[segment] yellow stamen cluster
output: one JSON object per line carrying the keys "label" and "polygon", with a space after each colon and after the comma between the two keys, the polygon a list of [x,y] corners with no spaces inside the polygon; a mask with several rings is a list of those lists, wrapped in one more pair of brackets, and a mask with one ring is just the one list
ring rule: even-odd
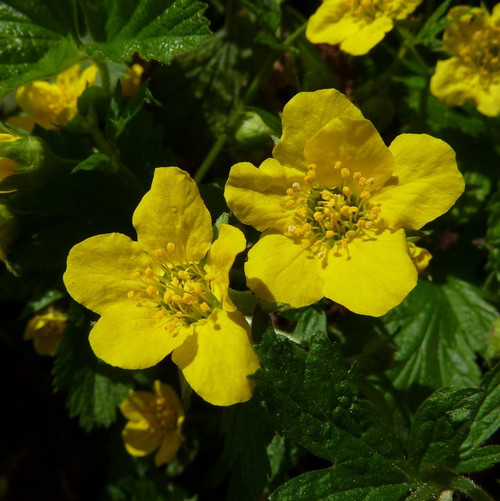
{"label": "yellow stamen cluster", "polygon": [[351,0],[352,7],[351,7],[353,15],[360,17],[364,17],[372,20],[382,13],[389,14],[388,10],[391,10],[392,4],[394,4],[393,0]]}
{"label": "yellow stamen cluster", "polygon": [[333,167],[340,175],[341,182],[338,187],[330,188],[318,185],[315,181],[316,177],[316,166],[312,164],[308,166],[308,171],[304,179],[304,185],[296,182],[286,190],[286,205],[289,209],[294,211],[295,222],[288,227],[288,234],[299,242],[303,248],[311,250],[321,260],[336,243],[346,247],[348,242],[359,230],[370,229],[378,218],[381,210],[379,205],[371,206],[368,202],[371,196],[370,187],[376,181],[372,177],[366,178],[359,172],[351,173],[348,168],[342,166],[341,162],[337,161]]}
{"label": "yellow stamen cluster", "polygon": [[481,30],[475,31],[470,41],[470,45],[468,45],[461,50],[459,55],[465,64],[471,71],[480,75],[482,84],[488,86],[493,78],[493,74],[500,71],[500,30],[491,27]]}
{"label": "yellow stamen cluster", "polygon": [[148,423],[150,433],[155,433],[159,431],[171,431],[177,429],[177,420],[178,418],[177,413],[174,408],[166,403],[165,399],[161,397],[157,397],[155,400],[150,402],[144,416]]}
{"label": "yellow stamen cluster", "polygon": [[[154,309],[156,318],[168,320],[172,316],[183,321],[187,325],[209,316],[213,307],[218,306],[217,300],[211,290],[210,284],[214,279],[213,275],[206,274],[201,263],[190,263],[183,265],[173,265],[163,258],[168,257],[168,253],[172,253],[176,250],[174,244],[168,243],[166,252],[160,249],[152,253],[156,260],[152,259],[151,265],[142,270],[135,272],[132,278],[136,280],[137,287],[126,292],[128,298],[137,300],[137,304],[141,306],[148,306]],[[166,327],[172,329],[171,323]]]}

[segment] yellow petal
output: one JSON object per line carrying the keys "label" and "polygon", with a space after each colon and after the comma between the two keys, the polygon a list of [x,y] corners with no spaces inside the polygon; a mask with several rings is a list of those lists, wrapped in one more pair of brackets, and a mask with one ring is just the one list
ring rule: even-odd
{"label": "yellow petal", "polygon": [[417,229],[446,212],[453,205],[464,189],[464,180],[457,167],[453,149],[443,141],[424,134],[404,134],[397,137],[389,147],[394,157],[396,165],[394,175],[397,180],[394,185],[389,184],[378,192],[374,193],[370,200],[372,204],[380,204],[382,209],[380,217],[388,227],[396,229],[402,227]]}
{"label": "yellow petal", "polygon": [[393,22],[391,18],[385,16],[381,16],[361,27],[357,33],[353,33],[345,38],[339,47],[344,51],[353,55],[363,55],[367,53],[384,38],[386,33],[392,30],[393,26]]}
{"label": "yellow petal", "polygon": [[331,45],[337,44],[353,34],[359,32],[360,28],[360,18],[351,14],[349,4],[343,0],[325,0],[314,14],[309,19],[306,31],[306,37],[313,43],[327,43]]}
{"label": "yellow petal", "polygon": [[447,19],[453,22],[446,27],[443,37],[444,47],[447,53],[458,56],[464,50],[469,51],[473,37],[475,32],[484,30],[488,23],[489,15],[485,9],[472,7],[468,5],[458,5],[449,10],[447,15]]}
{"label": "yellow petal", "polygon": [[205,269],[214,279],[211,283],[212,291],[225,310],[232,311],[236,309],[233,304],[228,295],[229,279],[229,273],[234,261],[236,255],[244,250],[246,245],[246,240],[242,232],[238,229],[230,225],[222,224],[219,230],[219,235],[217,239],[213,244],[209,252]]}
{"label": "yellow petal", "polygon": [[108,364],[127,369],[142,369],[150,367],[158,363],[174,349],[180,345],[189,334],[189,330],[176,328],[171,333],[167,328],[168,323],[172,321],[170,318],[158,319],[152,309],[147,307],[117,305],[108,307],[92,329],[90,333],[89,340],[94,353]]}
{"label": "yellow petal", "polygon": [[476,104],[478,95],[482,87],[479,78],[479,74],[475,72],[471,72],[469,68],[463,64],[460,59],[453,57],[446,60],[437,62],[435,72],[430,81],[430,89],[433,95],[439,99],[444,104],[450,106],[460,106],[467,101],[471,101]]}
{"label": "yellow petal", "polygon": [[284,167],[275,159],[266,159],[258,169],[250,163],[238,163],[231,168],[228,180],[225,189],[225,197],[229,207],[239,220],[246,224],[251,225],[258,230],[274,229],[285,232],[289,225],[293,223],[295,218],[294,212],[286,206],[287,197],[286,190],[295,182],[302,182],[305,174],[295,169]]}
{"label": "yellow petal", "polygon": [[[186,172],[176,167],[156,168],[151,190],[145,195],[134,212],[133,219],[133,224],[137,231],[139,243],[145,248],[149,250],[163,249],[165,251],[168,247],[172,249],[168,254],[170,260],[175,264],[183,264],[187,262],[199,262],[206,254],[213,239],[211,217],[201,198],[196,184]],[[172,242],[176,248],[167,245]]]}
{"label": "yellow petal", "polygon": [[[355,172],[359,172],[366,178],[373,177],[375,183],[368,189],[375,190],[382,186],[391,175],[394,169],[394,161],[391,154],[372,123],[367,120],[355,120],[343,117],[331,120],[306,144],[304,152],[308,163],[317,165],[317,180],[319,184],[329,187],[339,186],[340,180],[340,169],[334,169],[337,160],[341,162],[342,168],[348,168],[351,176]],[[346,179],[350,188],[355,192],[365,190],[357,182],[353,182],[352,177]]]}
{"label": "yellow petal", "polygon": [[346,250],[339,246],[329,254],[327,266],[324,271],[324,295],[356,313],[365,315],[380,316],[400,303],[414,287],[417,281],[417,272],[408,253],[406,238],[403,230],[392,232],[386,230],[378,233],[370,232],[365,232],[365,236],[355,237],[348,244]]}
{"label": "yellow petal", "polygon": [[163,435],[163,433],[159,430],[151,433],[148,423],[144,420],[139,422],[128,422],[122,432],[122,436],[127,452],[134,456],[145,456],[151,453],[160,445]]}
{"label": "yellow petal", "polygon": [[176,393],[171,386],[160,381],[156,380],[154,383],[155,393],[164,399],[167,405],[173,407],[176,412],[178,417],[180,416],[184,416],[184,410],[180,401]]}
{"label": "yellow petal", "polygon": [[108,305],[130,303],[127,293],[131,290],[136,290],[138,286],[137,280],[133,278],[134,273],[149,266],[150,260],[137,243],[126,236],[118,233],[93,236],[74,246],[70,251],[67,262],[67,269],[63,277],[65,285],[70,295],[78,302],[100,314]]}
{"label": "yellow petal", "polygon": [[225,406],[249,400],[252,395],[254,383],[246,377],[252,374],[259,368],[259,362],[253,350],[249,327],[243,315],[238,312],[226,312],[222,310],[215,310],[207,320],[195,324],[195,334],[187,339],[184,344],[173,352],[172,359],[182,371],[187,381],[197,394],[211,404]]}
{"label": "yellow petal", "polygon": [[406,18],[410,14],[421,4],[423,0],[391,0],[390,5],[391,3],[391,14],[390,14],[393,19],[401,20]]}
{"label": "yellow petal", "polygon": [[350,101],[346,96],[334,89],[326,89],[313,92],[306,92],[295,95],[284,107],[282,119],[283,127],[283,133],[280,141],[273,151],[273,156],[284,165],[303,169],[307,169],[307,162],[304,156],[304,148],[306,143],[327,123],[332,119],[338,117],[346,117],[354,119],[363,119],[361,112]]}
{"label": "yellow petal", "polygon": [[145,420],[145,414],[151,413],[151,405],[156,403],[156,397],[151,391],[132,391],[120,405],[120,410],[122,413],[128,420],[133,421],[140,422]]}
{"label": "yellow petal", "polygon": [[303,249],[300,245],[295,243],[292,239],[280,234],[269,233],[263,235],[259,241],[253,246],[248,255],[248,261],[245,266],[248,287],[260,297],[273,301],[286,303],[295,308],[301,307],[314,303],[323,297],[322,287],[323,283],[319,272],[320,264],[319,260],[308,251]]}
{"label": "yellow petal", "polygon": [[177,430],[173,430],[165,433],[161,443],[160,447],[155,456],[155,466],[160,466],[173,460],[184,439],[185,438],[176,431]]}

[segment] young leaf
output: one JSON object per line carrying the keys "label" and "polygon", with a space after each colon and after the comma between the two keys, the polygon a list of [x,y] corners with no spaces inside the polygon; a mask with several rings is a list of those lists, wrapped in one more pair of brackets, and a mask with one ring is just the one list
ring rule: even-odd
{"label": "young leaf", "polygon": [[455,458],[462,443],[467,436],[476,410],[481,400],[481,390],[476,388],[470,388],[455,390],[449,387],[438,390],[422,403],[415,416],[410,433],[409,446],[409,460],[419,473],[424,473],[428,470]]}
{"label": "young leaf", "polygon": [[500,461],[500,445],[487,445],[487,446],[476,448],[468,454],[466,459],[461,458],[458,464],[454,466],[454,470],[461,473],[472,473],[482,471],[490,468]]}
{"label": "young leaf", "polygon": [[320,332],[326,334],[327,324],[326,316],[324,311],[319,311],[313,308],[307,308],[302,313],[293,332],[293,336],[299,340],[307,343]]}

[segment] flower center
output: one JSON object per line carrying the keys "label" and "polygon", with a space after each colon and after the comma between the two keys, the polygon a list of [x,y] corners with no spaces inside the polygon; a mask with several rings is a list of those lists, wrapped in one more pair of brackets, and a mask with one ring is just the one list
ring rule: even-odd
{"label": "flower center", "polygon": [[162,248],[154,251],[155,261],[152,266],[134,273],[133,277],[137,282],[137,289],[131,289],[126,295],[131,299],[139,298],[138,306],[149,306],[155,310],[157,319],[161,319],[173,316],[182,321],[187,325],[208,317],[214,307],[220,306],[210,287],[213,276],[205,273],[202,263],[189,263],[182,265],[173,265],[166,262],[168,253],[173,253],[176,245],[170,242],[167,246],[167,253]]}
{"label": "flower center", "polygon": [[470,67],[472,72],[479,73],[483,84],[489,85],[494,73],[500,72],[500,30],[492,29],[476,30],[471,38],[471,42],[469,46],[463,48],[460,53],[460,56],[466,65]]}
{"label": "flower center", "polygon": [[287,234],[322,260],[328,251],[336,245],[340,245],[345,248],[349,240],[364,229],[370,229],[379,216],[381,209],[379,205],[371,206],[368,200],[371,195],[369,190],[375,181],[372,177],[366,178],[359,172],[350,173],[349,169],[342,167],[341,161],[337,161],[334,168],[339,171],[342,181],[339,186],[332,188],[321,186],[315,182],[316,174],[316,166],[312,164],[308,166],[308,173],[304,178],[304,184],[294,182],[291,187],[286,190],[287,197],[286,206],[295,212],[296,223],[289,225]]}
{"label": "flower center", "polygon": [[149,403],[149,409],[146,410],[144,417],[149,425],[149,432],[154,433],[160,431],[171,431],[177,429],[177,413],[173,407],[167,404],[163,397],[157,397],[155,400]]}
{"label": "flower center", "polygon": [[355,16],[362,17],[370,20],[374,20],[377,17],[382,13],[389,14],[390,9],[392,0],[352,0],[352,14]]}

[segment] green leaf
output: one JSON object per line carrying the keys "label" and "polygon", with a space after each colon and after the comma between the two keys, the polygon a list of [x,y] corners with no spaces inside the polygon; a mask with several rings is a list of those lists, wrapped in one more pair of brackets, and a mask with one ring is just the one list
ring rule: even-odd
{"label": "green leaf", "polygon": [[108,366],[99,361],[91,351],[88,341],[88,322],[82,307],[72,302],[69,312],[70,319],[58,347],[53,368],[53,384],[55,391],[67,391],[67,406],[71,417],[79,416],[80,425],[88,431],[96,427],[107,427],[115,421],[117,407],[125,398],[129,390],[133,388],[132,373]]}
{"label": "green leaf", "polygon": [[88,55],[101,61],[128,62],[137,51],[143,59],[149,60],[153,59],[166,64],[170,63],[174,57],[182,53],[196,48],[210,33],[208,22],[202,15],[205,8],[204,4],[196,0],[112,0],[106,4],[106,24],[103,28],[101,19],[88,15],[90,9],[96,7],[95,3],[86,2],[86,19],[91,33],[98,37],[97,41],[86,45]]}
{"label": "green leaf", "polygon": [[481,385],[484,390],[483,396],[475,414],[468,437],[464,442],[461,448],[461,459],[468,459],[473,453],[475,449],[481,445],[500,428],[500,364],[497,364],[493,369],[486,374]]}
{"label": "green leaf", "polygon": [[434,393],[422,403],[415,415],[410,434],[409,445],[409,460],[420,473],[424,473],[430,469],[437,467],[455,458],[462,443],[468,435],[475,412],[481,400],[481,389],[471,388],[456,390],[452,388],[442,388]]}
{"label": "green leaf", "polygon": [[92,154],[92,155],[83,161],[78,164],[72,171],[73,174],[79,171],[84,170],[90,171],[91,170],[100,169],[105,171],[113,166],[110,159],[106,154],[100,153]]}
{"label": "green leaf", "polygon": [[[404,499],[404,495],[415,485],[405,482],[404,477],[396,470],[388,470],[386,464],[382,463],[375,456],[371,458],[354,459],[327,469],[312,471],[299,476],[280,487],[270,497],[270,501],[316,501],[320,500],[337,501],[374,501],[387,500],[396,501],[400,499]],[[399,474],[400,480],[396,480]]]}
{"label": "green leaf", "polygon": [[274,431],[269,422],[269,417],[261,406],[254,399],[246,403],[234,405],[225,409],[221,424],[221,430],[225,435],[225,455],[231,466],[232,470],[237,472],[236,478],[241,479],[241,483],[237,483],[234,487],[239,493],[240,500],[244,493],[251,499],[259,499],[266,484],[267,477],[271,472],[266,448],[273,436]]}
{"label": "green leaf", "polygon": [[302,313],[293,332],[293,336],[301,342],[309,343],[313,337],[319,333],[326,334],[327,330],[327,321],[325,311],[319,311],[313,308],[307,308]]}
{"label": "green leaf", "polygon": [[[196,48],[210,33],[207,21],[202,15],[206,5],[196,0],[110,0],[106,2],[97,2],[93,0],[5,0],[0,3],[0,97],[28,82],[54,76],[78,61],[89,57],[102,62],[129,62],[134,54],[138,52],[144,60],[154,59],[163,63],[170,63],[175,56]],[[81,36],[76,26],[81,27],[77,13],[77,4],[81,8],[89,37]]]}
{"label": "green leaf", "polygon": [[500,461],[500,445],[487,445],[489,446],[480,447],[476,449],[468,455],[467,459],[460,459],[460,461],[454,468],[455,471],[462,473],[472,473],[485,470],[490,468]]}
{"label": "green leaf", "polygon": [[337,345],[331,343],[323,334],[312,338],[309,352],[284,337],[273,333],[272,326],[260,327],[260,332],[264,331],[262,342],[257,347],[262,368],[255,375],[259,397],[265,401],[266,407],[286,436],[300,444],[317,456],[335,462],[345,462],[353,457],[364,458],[381,455],[381,461],[391,465],[403,462],[403,454],[398,440],[378,408],[371,402],[361,399],[358,395],[356,371],[344,368],[344,360]]}
{"label": "green leaf", "polygon": [[[408,296],[403,303],[391,311],[382,319],[388,331],[394,334],[394,341],[399,349],[394,356],[398,366],[387,372],[397,390],[411,390],[411,398],[414,403],[424,399],[430,392],[444,386],[453,385],[464,387],[478,386],[480,381],[480,371],[475,361],[475,352],[483,349],[488,335],[487,326],[494,312],[471,285],[452,279],[447,285],[443,286],[420,280],[417,286]],[[470,311],[461,311],[465,306]]]}
{"label": "green leaf", "polygon": [[444,0],[428,19],[414,40],[416,44],[420,43],[431,48],[437,47],[441,45],[441,41],[436,39],[438,34],[454,21],[447,19],[446,14],[451,0]]}

